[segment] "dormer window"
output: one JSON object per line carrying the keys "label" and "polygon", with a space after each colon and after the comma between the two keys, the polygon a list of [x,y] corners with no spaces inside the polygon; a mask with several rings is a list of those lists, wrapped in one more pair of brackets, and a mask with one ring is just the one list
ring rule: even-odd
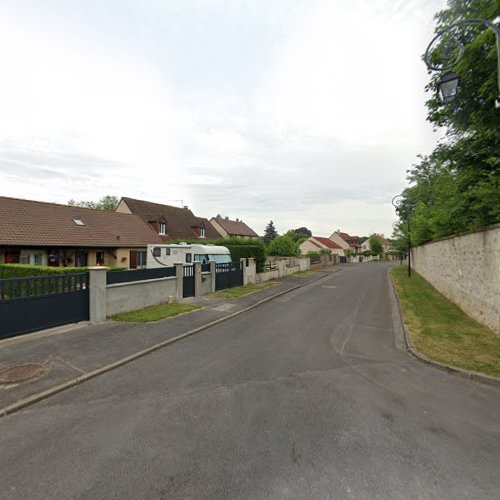
{"label": "dormer window", "polygon": [[199,231],[199,235],[201,238],[205,238],[206,236],[205,228],[204,226],[200,226]]}
{"label": "dormer window", "polygon": [[158,222],[158,234],[161,235],[166,235],[166,221],[163,219]]}
{"label": "dormer window", "polygon": [[78,226],[85,226],[85,223],[79,218],[73,218],[73,222]]}

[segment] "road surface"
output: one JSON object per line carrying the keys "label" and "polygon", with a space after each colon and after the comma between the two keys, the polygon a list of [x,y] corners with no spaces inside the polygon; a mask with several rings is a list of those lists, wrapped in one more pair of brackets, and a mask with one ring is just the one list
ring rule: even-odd
{"label": "road surface", "polygon": [[452,376],[421,364],[395,347],[385,263],[344,266],[342,270],[220,325],[0,420],[0,497],[12,499],[52,498],[161,499],[329,499],[488,499],[500,497],[500,390]]}

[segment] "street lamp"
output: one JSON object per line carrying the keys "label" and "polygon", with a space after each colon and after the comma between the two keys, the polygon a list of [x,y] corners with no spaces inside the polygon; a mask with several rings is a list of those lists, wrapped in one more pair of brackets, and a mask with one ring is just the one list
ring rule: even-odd
{"label": "street lamp", "polygon": [[[407,221],[408,244],[407,249],[408,247],[408,277],[412,278],[411,277],[411,249],[410,222],[411,210],[408,205],[405,208],[405,213]],[[402,205],[403,197],[400,193],[399,195],[394,196],[391,202],[399,216],[402,211],[405,205]]]}
{"label": "street lamp", "polygon": [[424,60],[429,70],[445,71],[446,73],[439,79],[439,92],[441,101],[445,104],[452,102],[456,97],[460,77],[455,73],[448,71],[462,59],[464,52],[464,48],[460,41],[454,36],[450,37],[453,44],[446,46],[443,54],[445,61],[440,65],[435,65],[430,62],[430,55],[433,50],[433,46],[437,40],[448,34],[457,27],[465,25],[478,24],[482,24],[495,33],[497,54],[497,67],[498,95],[495,100],[495,107],[500,109],[500,29],[495,23],[486,19],[479,18],[475,19],[466,19],[458,21],[441,31],[437,33],[428,46],[424,55]]}

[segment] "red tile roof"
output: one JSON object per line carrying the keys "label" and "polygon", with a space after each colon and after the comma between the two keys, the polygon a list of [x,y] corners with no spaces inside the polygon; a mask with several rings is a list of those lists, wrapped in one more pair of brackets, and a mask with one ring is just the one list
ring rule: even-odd
{"label": "red tile roof", "polygon": [[[157,243],[161,242],[157,235],[138,216],[134,215],[42,202],[4,197],[0,197],[0,245],[33,246],[103,247],[144,247],[149,243]],[[81,221],[81,225],[74,221]]]}
{"label": "red tile roof", "polygon": [[325,246],[332,249],[343,249],[340,246],[328,238],[322,237],[313,236],[313,238]]}
{"label": "red tile roof", "polygon": [[343,239],[352,247],[359,248],[361,248],[361,245],[359,243],[359,237],[357,236],[351,236],[347,233],[341,232],[339,231],[338,233],[341,237]]}

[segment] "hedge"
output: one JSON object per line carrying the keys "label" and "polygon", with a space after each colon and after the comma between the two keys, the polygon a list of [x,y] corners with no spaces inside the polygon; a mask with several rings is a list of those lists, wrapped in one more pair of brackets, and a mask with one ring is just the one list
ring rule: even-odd
{"label": "hedge", "polygon": [[[40,266],[21,264],[0,264],[0,279],[18,278],[39,276],[58,275],[86,272],[88,268],[86,267],[62,267]],[[115,267],[113,268],[109,268],[110,271],[123,270],[123,267]]]}

